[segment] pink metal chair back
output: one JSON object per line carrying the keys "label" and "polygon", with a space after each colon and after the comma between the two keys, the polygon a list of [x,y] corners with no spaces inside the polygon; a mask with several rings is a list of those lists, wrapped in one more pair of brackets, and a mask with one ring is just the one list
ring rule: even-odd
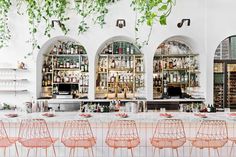
{"label": "pink metal chair back", "polygon": [[226,122],[223,120],[206,120],[202,121],[198,131],[195,138],[191,139],[190,140],[192,144],[192,146],[190,152],[190,157],[191,157],[192,152],[192,148],[194,147],[202,149],[207,148],[208,150],[208,156],[210,157],[210,148],[217,150],[218,157],[220,157],[220,154],[218,149],[223,147],[228,141],[228,132]]}
{"label": "pink metal chair back", "polygon": [[162,119],[164,120],[159,120],[156,126],[155,133],[154,131],[153,138],[168,139],[173,139],[178,140],[183,139],[181,140],[186,141],[186,137],[184,128],[182,120],[176,119]]}
{"label": "pink metal chair back", "polygon": [[196,140],[205,140],[214,141],[216,140],[222,143],[226,143],[228,140],[228,132],[226,122],[223,120],[203,120],[201,124],[198,131],[196,136]]}
{"label": "pink metal chair back", "polygon": [[18,150],[16,145],[16,141],[19,139],[15,137],[10,137],[8,136],[3,122],[0,120],[0,147],[3,147],[4,149],[4,157],[6,156],[6,147],[9,147],[14,144],[15,146],[17,156],[19,156]]}
{"label": "pink metal chair back", "polygon": [[137,129],[136,124],[134,120],[118,120],[110,123],[106,138],[106,142],[110,147],[121,148],[123,147],[128,148],[133,148],[137,146],[140,142],[140,140]]}
{"label": "pink metal chair back", "polygon": [[92,147],[96,142],[96,140],[91,129],[91,128],[90,124],[88,120],[73,120],[69,121],[66,121],[64,125],[63,131],[61,139],[62,143],[69,147],[86,147],[84,148]]}
{"label": "pink metal chair back", "polygon": [[[18,138],[19,136],[19,142],[23,144],[24,146],[24,142],[27,142],[28,140],[37,139],[45,139],[49,141],[47,142],[53,143],[53,140],[51,136],[48,128],[47,125],[46,121],[43,119],[26,119],[21,121],[19,133]],[[36,143],[30,143],[32,144],[31,147],[38,147],[38,144]]]}
{"label": "pink metal chair back", "polygon": [[2,121],[0,119],[0,146],[5,145],[7,145],[4,143],[10,143],[10,139],[8,137],[6,130]]}

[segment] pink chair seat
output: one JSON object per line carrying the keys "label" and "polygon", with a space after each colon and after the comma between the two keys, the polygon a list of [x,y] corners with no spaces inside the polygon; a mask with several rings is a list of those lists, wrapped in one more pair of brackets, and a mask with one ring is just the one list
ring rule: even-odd
{"label": "pink chair seat", "polygon": [[44,138],[35,138],[27,139],[21,138],[19,139],[19,143],[20,143],[25,147],[31,147],[46,148],[50,147],[59,139],[55,138],[46,137]]}
{"label": "pink chair seat", "polygon": [[106,142],[109,147],[120,148],[133,148],[137,147],[140,143],[140,141],[139,137],[116,137],[118,138],[114,137],[110,137],[106,139]]}
{"label": "pink chair seat", "polygon": [[186,139],[184,138],[160,138],[154,137],[152,138],[151,139],[151,144],[155,147],[160,149],[167,148],[171,148],[176,149],[184,145],[186,141]]}
{"label": "pink chair seat", "polygon": [[201,149],[206,148],[212,148],[216,149],[220,147],[222,147],[227,143],[227,139],[223,140],[225,139],[217,139],[219,140],[215,139],[217,140],[209,139],[194,139],[190,140],[193,146]]}
{"label": "pink chair seat", "polygon": [[3,138],[0,138],[0,147],[7,147],[11,146],[11,145],[16,143],[18,140],[18,138],[16,137],[7,137],[9,138],[5,137],[1,137]]}
{"label": "pink chair seat", "polygon": [[86,148],[93,147],[96,143],[96,139],[94,137],[82,138],[75,137],[71,137],[69,138],[64,138],[62,139],[62,143],[67,147],[82,147]]}

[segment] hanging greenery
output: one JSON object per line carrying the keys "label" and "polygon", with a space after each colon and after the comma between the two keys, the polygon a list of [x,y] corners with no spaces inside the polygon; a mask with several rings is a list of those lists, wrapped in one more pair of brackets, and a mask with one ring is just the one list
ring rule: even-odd
{"label": "hanging greenery", "polygon": [[134,11],[136,12],[135,29],[135,35],[136,43],[139,39],[137,36],[139,30],[141,26],[145,23],[149,26],[150,26],[150,29],[147,40],[146,39],[143,43],[142,41],[142,45],[147,45],[149,41],[153,26],[156,21],[157,21],[162,25],[166,25],[167,23],[167,18],[170,14],[172,10],[172,7],[176,4],[176,0],[132,0],[131,6],[132,6]]}
{"label": "hanging greenery", "polygon": [[[105,20],[105,16],[108,12],[108,8],[107,8],[109,4],[115,3],[115,0],[79,0],[75,0],[75,9],[77,12],[82,18],[82,19],[79,25],[78,30],[78,34],[80,34],[86,32],[89,28],[89,27],[86,21],[87,17],[91,16],[92,15],[94,16],[93,20],[95,24],[99,24],[102,28],[105,23],[106,25]],[[119,0],[116,0],[117,1]]]}
{"label": "hanging greenery", "polygon": [[[32,37],[28,40],[32,45],[32,49],[40,48],[38,44],[36,35],[38,32],[39,25],[43,22],[45,22],[44,35],[51,37],[51,32],[54,28],[54,25],[52,25],[52,20],[56,20],[64,34],[67,34],[69,30],[65,23],[70,19],[65,15],[71,0],[19,0],[17,5],[18,7],[18,13],[21,14],[25,13],[28,17],[28,21],[30,26],[29,31]],[[142,43],[147,45],[152,31],[152,27],[157,20],[161,25],[166,25],[166,20],[171,12],[172,8],[175,4],[175,0],[131,0],[131,6],[136,13],[135,32],[135,36],[137,43],[139,39],[137,36],[141,26],[145,23],[150,27],[150,31],[148,35],[148,39]],[[89,29],[87,22],[89,17],[93,17],[92,19],[95,24],[99,24],[102,28],[105,23],[105,17],[108,13],[108,6],[120,0],[72,0],[76,3],[74,7],[78,15],[79,15],[83,18],[79,23],[78,30],[78,34],[85,32]],[[0,0],[0,48],[6,45],[11,36],[8,26],[8,14],[11,4],[10,0]],[[22,10],[22,5],[26,5],[26,10]]]}
{"label": "hanging greenery", "polygon": [[10,38],[11,37],[9,28],[8,23],[8,14],[11,4],[10,0],[0,0],[0,48],[4,47],[5,45],[6,47]]}
{"label": "hanging greenery", "polygon": [[64,23],[65,21],[69,20],[69,18],[65,16],[66,10],[69,3],[67,0],[46,0],[42,1],[36,0],[22,0],[17,3],[18,8],[18,13],[22,15],[24,11],[21,11],[21,6],[26,3],[26,12],[28,16],[28,21],[30,25],[29,30],[29,31],[31,35],[31,39],[27,41],[32,44],[32,52],[31,52],[26,55],[31,55],[35,48],[40,48],[37,41],[36,34],[38,31],[39,24],[44,20],[46,26],[44,31],[44,35],[48,36],[50,39],[51,35],[51,30],[53,29],[52,20],[56,20],[60,21],[59,25],[62,31],[66,34],[68,33],[69,29],[67,29]]}

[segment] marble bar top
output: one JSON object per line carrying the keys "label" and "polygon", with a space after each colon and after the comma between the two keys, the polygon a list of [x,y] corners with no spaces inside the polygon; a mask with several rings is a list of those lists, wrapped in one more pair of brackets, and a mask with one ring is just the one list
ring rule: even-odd
{"label": "marble bar top", "polygon": [[[92,100],[86,99],[37,99],[37,101],[47,101],[49,103],[78,103],[83,101],[84,102],[108,102],[113,100],[114,99],[108,100],[110,99],[96,99]],[[161,99],[149,100],[145,100],[143,101],[158,102],[202,102],[206,100],[202,98],[198,98],[200,99]],[[126,100],[120,100],[123,101],[141,101],[143,100],[131,99],[126,99],[128,100],[124,99]]]}
{"label": "marble bar top", "polygon": [[[125,118],[121,118],[117,116],[118,112],[104,113],[89,113],[93,116],[89,118],[84,118],[80,116],[81,112],[57,112],[55,113],[55,117],[47,117],[43,116],[43,112],[37,113],[24,113],[18,112],[18,117],[13,118],[9,118],[5,115],[11,113],[17,113],[13,111],[0,111],[0,119],[4,121],[11,122],[19,122],[23,119],[32,118],[40,118],[44,119],[48,122],[64,122],[68,120],[72,120],[87,119],[91,122],[94,123],[105,123],[110,122],[113,120],[123,119],[126,120],[134,120],[137,122],[152,123],[164,118],[164,117],[160,116],[160,112],[153,112],[133,113],[127,113],[129,117]],[[205,120],[225,120],[229,122],[236,122],[236,115],[235,117],[231,117],[226,113],[222,112],[216,113],[203,113],[208,117],[206,118],[201,118],[197,116],[196,117],[193,113],[177,112],[166,112],[173,115],[172,119],[181,119],[185,122],[191,122]]]}

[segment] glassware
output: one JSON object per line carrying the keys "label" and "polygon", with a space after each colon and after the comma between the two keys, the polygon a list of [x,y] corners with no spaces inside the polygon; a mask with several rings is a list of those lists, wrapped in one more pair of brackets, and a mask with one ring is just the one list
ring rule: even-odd
{"label": "glassware", "polygon": [[224,112],[226,113],[230,113],[230,108],[224,108]]}
{"label": "glassware", "polygon": [[164,108],[160,108],[160,113],[165,113],[166,111],[166,109]]}

